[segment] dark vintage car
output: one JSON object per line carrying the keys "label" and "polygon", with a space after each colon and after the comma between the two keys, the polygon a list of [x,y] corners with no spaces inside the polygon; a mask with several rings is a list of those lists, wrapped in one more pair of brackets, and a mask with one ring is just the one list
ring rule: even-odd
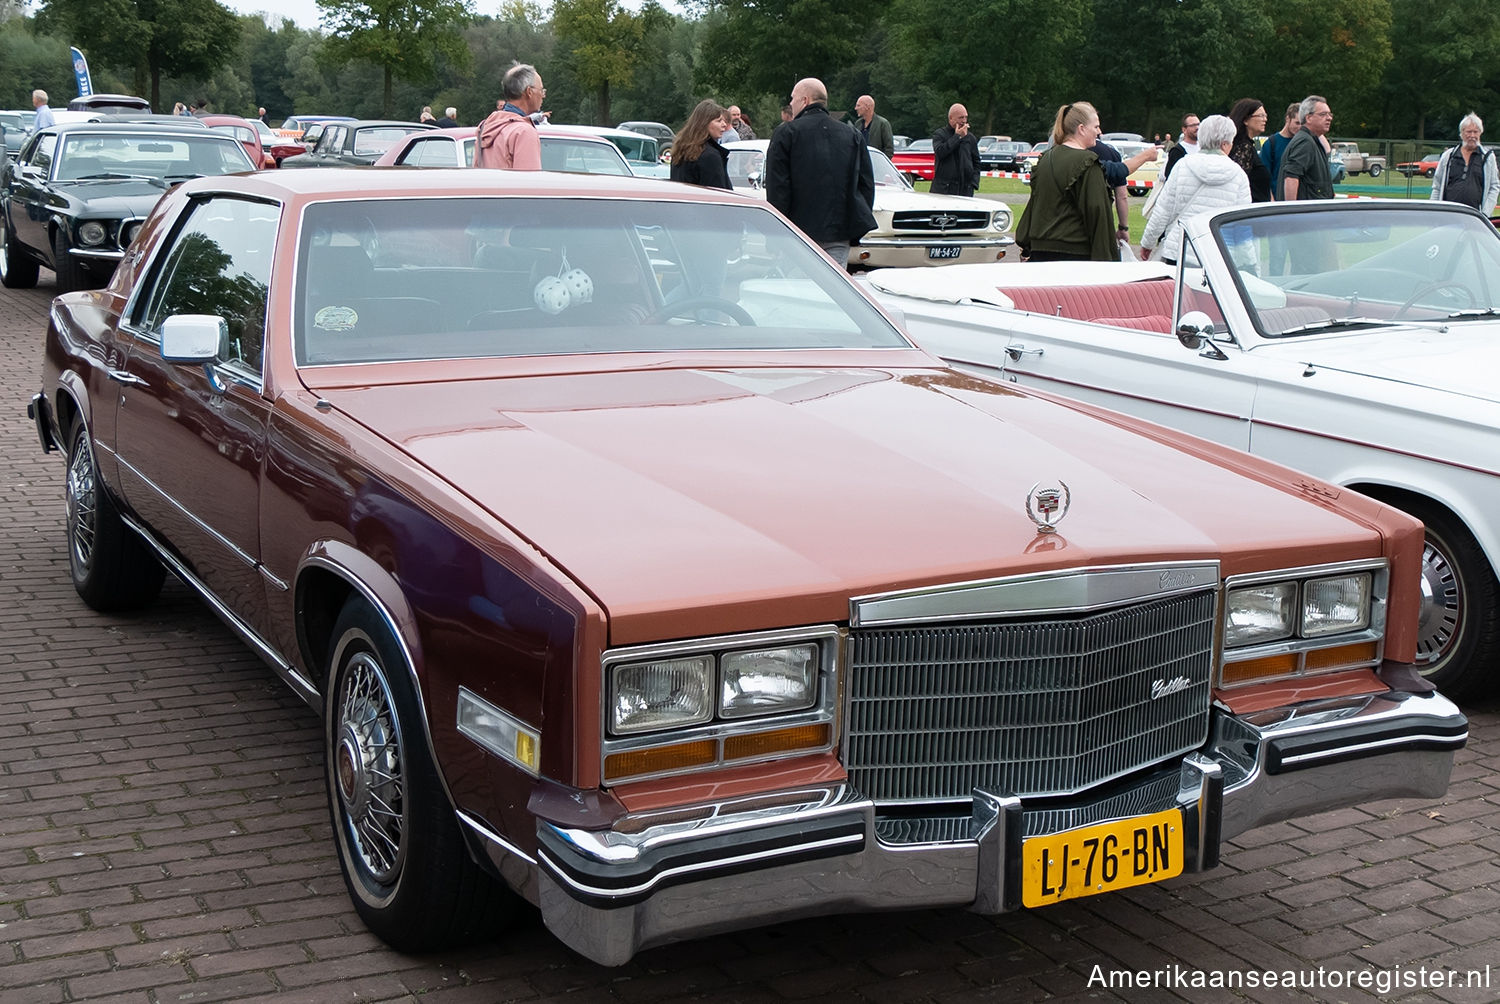
{"label": "dark vintage car", "polygon": [[913,346],[885,313],[767,204],[732,193],[621,177],[459,170],[273,172],[188,182],[165,195],[108,288],[55,299],[32,413],[44,448],[62,453],[70,575],[82,600],[101,611],[148,604],[168,570],[195,589],[323,718],[333,839],[356,910],[375,933],[405,951],[484,936],[529,900],[555,935],[593,960],[620,964],[642,947],[791,917],[850,910],[961,906],[989,914],[1103,893],[1215,866],[1226,840],[1261,824],[1395,796],[1440,796],[1468,729],[1464,716],[1413,672],[1423,535],[1420,523],[1377,502],[1189,435],[958,371]]}
{"label": "dark vintage car", "polygon": [[34,287],[41,265],[55,270],[58,290],[67,291],[106,282],[153,205],[170,186],[191,177],[255,170],[243,148],[231,138],[200,126],[190,127],[85,122],[53,126],[36,132],[6,171],[0,187],[0,279],[6,287]]}
{"label": "dark vintage car", "polygon": [[1019,141],[995,139],[988,142],[980,141],[979,150],[982,170],[1015,171],[1019,170],[1020,156],[1031,149],[1031,144]]}
{"label": "dark vintage car", "polygon": [[367,166],[372,164],[403,136],[434,127],[423,123],[383,120],[355,120],[322,123],[314,144],[303,154],[284,158],[279,162],[282,168]]}

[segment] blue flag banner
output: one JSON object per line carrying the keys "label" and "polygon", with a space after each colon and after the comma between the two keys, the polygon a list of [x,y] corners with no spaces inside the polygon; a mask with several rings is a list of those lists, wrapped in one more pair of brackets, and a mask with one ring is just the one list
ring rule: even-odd
{"label": "blue flag banner", "polygon": [[71,47],[70,52],[76,80],[79,97],[88,96],[92,94],[91,80],[87,62],[81,51],[76,47]]}

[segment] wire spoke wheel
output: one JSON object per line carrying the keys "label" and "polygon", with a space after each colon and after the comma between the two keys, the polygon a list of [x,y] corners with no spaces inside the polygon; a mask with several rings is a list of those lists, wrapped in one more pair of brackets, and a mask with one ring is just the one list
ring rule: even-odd
{"label": "wire spoke wheel", "polygon": [[337,698],[335,727],[334,776],[351,848],[372,880],[383,885],[394,883],[406,863],[408,826],[405,771],[400,731],[390,691],[378,661],[368,652],[359,652],[350,659]]}

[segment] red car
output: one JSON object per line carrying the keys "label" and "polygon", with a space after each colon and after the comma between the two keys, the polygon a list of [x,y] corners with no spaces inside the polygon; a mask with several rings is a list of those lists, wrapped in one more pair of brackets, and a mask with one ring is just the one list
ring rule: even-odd
{"label": "red car", "polygon": [[1441,153],[1436,153],[1416,161],[1397,164],[1395,170],[1408,177],[1419,174],[1430,179],[1434,176]]}
{"label": "red car", "polygon": [[931,139],[920,139],[912,142],[905,148],[894,153],[891,159],[893,165],[902,173],[915,180],[932,180],[935,173],[935,156]]}
{"label": "red car", "polygon": [[1209,868],[1249,828],[1356,804],[1442,796],[1468,721],[1413,671],[1421,600],[1422,524],[1369,498],[1165,427],[959,370],[924,352],[819,249],[762,199],[655,180],[541,172],[326,169],[194,179],[164,193],[108,288],[54,299],[33,415],[43,447],[65,457],[63,520],[71,583],[88,606],[110,611],[152,603],[168,570],[202,596],[322,718],[332,837],[353,904],[371,931],[406,952],[482,939],[531,914],[582,955],[613,966],[648,946],[797,917],[856,910],[968,907],[989,914],[1115,891]]}
{"label": "red car", "polygon": [[272,153],[264,148],[261,134],[255,123],[238,116],[218,114],[200,116],[200,120],[211,129],[231,135],[244,147],[252,162],[260,168],[273,168],[279,165]]}

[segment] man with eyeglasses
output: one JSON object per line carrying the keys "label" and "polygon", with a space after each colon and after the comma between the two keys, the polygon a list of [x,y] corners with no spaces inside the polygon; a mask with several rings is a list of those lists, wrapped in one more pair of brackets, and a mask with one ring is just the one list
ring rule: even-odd
{"label": "man with eyeglasses", "polygon": [[1198,152],[1197,138],[1200,119],[1197,114],[1189,113],[1182,118],[1182,130],[1177,143],[1169,152],[1161,176],[1163,183],[1169,177],[1177,162],[1188,154]]}
{"label": "man with eyeglasses", "polygon": [[1333,198],[1335,194],[1329,163],[1331,148],[1326,138],[1334,116],[1325,98],[1311,94],[1301,102],[1299,111],[1302,127],[1287,145],[1281,159],[1275,189],[1285,201]]}
{"label": "man with eyeglasses", "polygon": [[541,149],[536,124],[546,93],[541,77],[532,65],[515,63],[505,74],[502,80],[503,101],[499,109],[481,123],[476,133],[474,166],[518,170],[541,170]]}

